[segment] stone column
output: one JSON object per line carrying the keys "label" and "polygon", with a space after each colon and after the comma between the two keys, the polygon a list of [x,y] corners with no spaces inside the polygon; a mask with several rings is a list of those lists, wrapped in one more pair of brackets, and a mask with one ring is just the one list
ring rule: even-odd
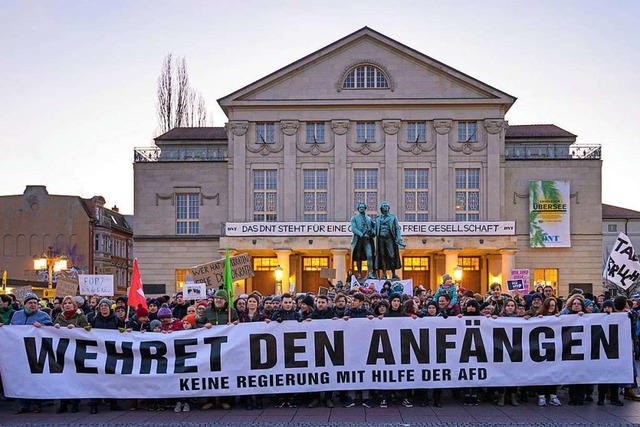
{"label": "stone column", "polygon": [[[398,135],[400,127],[400,120],[382,120],[382,126],[384,131],[385,145],[384,149],[385,157],[384,161],[385,167],[384,183],[385,187],[381,188],[384,200],[388,201],[392,211],[400,212],[400,206],[398,206]],[[389,188],[389,185],[394,185],[394,188]]]}
{"label": "stone column", "polygon": [[229,174],[228,194],[229,200],[229,221],[247,221],[248,217],[247,194],[247,180],[251,179],[246,176],[246,134],[250,124],[246,121],[232,121],[227,124],[227,130],[229,141],[228,151],[229,155],[229,160],[228,164]]}
{"label": "stone column", "polygon": [[283,211],[283,216],[284,221],[296,221],[297,207],[299,198],[296,193],[296,149],[296,140],[299,123],[297,120],[285,120],[280,122],[280,126],[283,132],[284,144],[283,190],[279,209]]}
{"label": "stone column", "polygon": [[[451,203],[453,195],[451,194],[449,174],[449,135],[453,122],[451,119],[436,119],[433,123],[436,133],[436,177],[430,177],[430,181],[436,183],[435,200],[435,211],[436,217],[430,220],[445,221],[451,221],[453,218],[453,203]],[[453,270],[446,273],[452,274]]]}
{"label": "stone column", "polygon": [[333,267],[336,271],[336,278],[334,282],[338,280],[343,281],[346,277],[346,261],[347,249],[330,249],[333,256]]}
{"label": "stone column", "polygon": [[347,153],[347,134],[350,124],[349,120],[331,120],[331,127],[334,133],[335,142],[334,147],[334,162],[335,166],[334,171],[335,173],[333,182],[335,191],[333,199],[334,211],[334,216],[333,220],[338,221],[347,221],[350,217],[350,207],[348,190],[348,186]]}
{"label": "stone column", "polygon": [[291,249],[279,248],[274,250],[277,256],[278,261],[278,265],[282,268],[283,272],[282,285],[282,292],[289,292],[290,263],[289,257],[293,251]]}
{"label": "stone column", "polygon": [[493,221],[501,219],[501,209],[504,205],[504,192],[502,191],[504,183],[504,169],[501,162],[501,154],[504,144],[504,136],[507,126],[507,122],[501,119],[485,119],[484,126],[487,132],[487,163],[486,168],[487,180],[486,190],[487,212],[486,220]]}
{"label": "stone column", "polygon": [[510,278],[511,271],[515,266],[515,254],[517,253],[517,249],[513,248],[507,248],[499,250],[502,256],[501,263],[501,271],[503,284],[506,284],[506,280]]}
{"label": "stone column", "polygon": [[453,277],[455,268],[458,264],[458,259],[459,249],[444,249],[443,252],[445,255],[445,266],[446,270],[445,272]]}

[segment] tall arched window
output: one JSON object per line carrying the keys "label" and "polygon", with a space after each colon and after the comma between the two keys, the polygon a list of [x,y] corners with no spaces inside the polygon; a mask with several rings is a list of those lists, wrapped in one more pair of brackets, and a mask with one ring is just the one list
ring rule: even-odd
{"label": "tall arched window", "polygon": [[387,77],[381,69],[373,65],[358,65],[348,72],[344,80],[342,85],[344,89],[363,89],[380,88],[389,89],[389,82]]}

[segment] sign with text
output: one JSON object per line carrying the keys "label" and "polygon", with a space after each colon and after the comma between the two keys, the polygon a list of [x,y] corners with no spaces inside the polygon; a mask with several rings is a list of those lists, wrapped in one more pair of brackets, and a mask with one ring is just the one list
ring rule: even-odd
{"label": "sign with text", "polygon": [[[525,318],[448,317],[408,318],[314,320],[307,322],[253,322],[174,332],[170,334],[129,332],[96,329],[36,328],[29,326],[7,326],[0,329],[0,340],[4,345],[0,357],[0,371],[6,396],[27,399],[114,398],[124,399],[141,398],[186,398],[369,389],[383,390],[424,388],[507,387],[546,385],[552,380],[559,384],[624,384],[633,382],[633,359],[630,321],[625,313]],[[37,378],[48,386],[36,387],[24,378]]]}
{"label": "sign with text", "polygon": [[[517,289],[522,293],[528,293],[529,291],[530,273],[530,269],[511,269],[510,280],[522,280],[522,288]],[[508,289],[511,290],[516,290],[514,289]]]}
{"label": "sign with text", "polygon": [[55,291],[55,296],[63,298],[69,295],[74,296],[77,294],[78,286],[78,281],[62,278],[58,278]]}
{"label": "sign with text", "polygon": [[621,232],[618,236],[610,254],[603,273],[603,277],[609,281],[621,287],[626,290],[640,278],[640,262],[631,242],[627,235]]}
{"label": "sign with text", "polygon": [[[191,268],[191,274],[195,283],[205,283],[207,288],[216,288],[221,286],[224,282],[224,268],[225,258]],[[250,258],[247,254],[241,254],[229,258],[232,272],[232,279],[234,282],[254,276]]]}
{"label": "sign with text", "polygon": [[[347,222],[248,222],[244,223],[225,223],[225,236],[236,237],[253,236],[257,237],[270,236],[352,236],[351,223]],[[400,222],[402,236],[447,236],[451,235],[472,236],[501,235],[506,236],[515,234],[515,221],[496,221],[478,222],[473,221],[469,222]]]}
{"label": "sign with text", "polygon": [[529,199],[530,209],[529,213],[530,225],[530,247],[571,247],[570,234],[570,181],[529,181]]}
{"label": "sign with text", "polygon": [[207,299],[206,288],[205,283],[186,283],[183,287],[183,295],[185,299],[190,300],[196,300]]}
{"label": "sign with text", "polygon": [[516,290],[522,293],[523,291],[524,286],[523,281],[522,279],[518,279],[516,280],[507,280],[507,287],[509,291],[516,291]]}
{"label": "sign with text", "polygon": [[114,296],[114,280],[113,275],[79,275],[78,278],[79,282],[80,294],[90,296],[94,295],[101,296]]}
{"label": "sign with text", "polygon": [[24,298],[26,294],[32,292],[32,287],[30,286],[20,286],[18,287],[14,287],[10,293],[13,293],[16,297],[16,299],[22,302],[24,301]]}
{"label": "sign with text", "polygon": [[322,278],[334,279],[336,276],[336,269],[326,268],[322,268],[321,267],[319,276]]}

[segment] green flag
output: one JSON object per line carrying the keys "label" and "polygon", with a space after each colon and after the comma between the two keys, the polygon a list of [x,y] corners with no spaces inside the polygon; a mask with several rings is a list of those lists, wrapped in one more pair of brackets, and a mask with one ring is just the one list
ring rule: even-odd
{"label": "green flag", "polygon": [[233,283],[230,261],[229,249],[227,247],[224,268],[224,288],[227,293],[230,307],[234,297]]}

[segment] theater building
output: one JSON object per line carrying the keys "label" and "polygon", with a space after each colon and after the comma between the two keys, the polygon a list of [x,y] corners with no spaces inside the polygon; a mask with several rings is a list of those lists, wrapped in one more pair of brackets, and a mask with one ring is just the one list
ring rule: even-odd
{"label": "theater building", "polygon": [[[218,100],[229,121],[224,128],[176,128],[155,139],[155,147],[135,149],[135,230],[134,249],[148,293],[170,293],[181,286],[190,267],[219,258],[225,248],[250,255],[255,272],[254,278],[235,283],[239,291],[273,293],[277,286],[297,292],[315,291],[327,281],[319,275],[322,268],[336,269],[336,280],[343,280],[351,267],[349,222],[358,202],[366,202],[370,215],[377,215],[381,201],[387,201],[403,227],[402,277],[435,290],[443,274],[462,267],[461,286],[483,293],[493,281],[505,284],[514,269],[529,269],[531,283],[550,283],[564,296],[576,284],[600,290],[602,269],[601,147],[576,145],[577,136],[554,125],[508,126],[507,115],[517,98],[366,27]],[[561,213],[551,215],[551,222],[564,222],[567,234],[560,238],[545,232],[529,233],[545,225],[538,220],[562,204]],[[542,186],[538,195],[529,184],[542,181],[556,183],[567,193],[563,204],[545,202],[549,187]],[[282,280],[276,284],[274,272],[281,268]],[[542,211],[532,214],[531,202]]]}

